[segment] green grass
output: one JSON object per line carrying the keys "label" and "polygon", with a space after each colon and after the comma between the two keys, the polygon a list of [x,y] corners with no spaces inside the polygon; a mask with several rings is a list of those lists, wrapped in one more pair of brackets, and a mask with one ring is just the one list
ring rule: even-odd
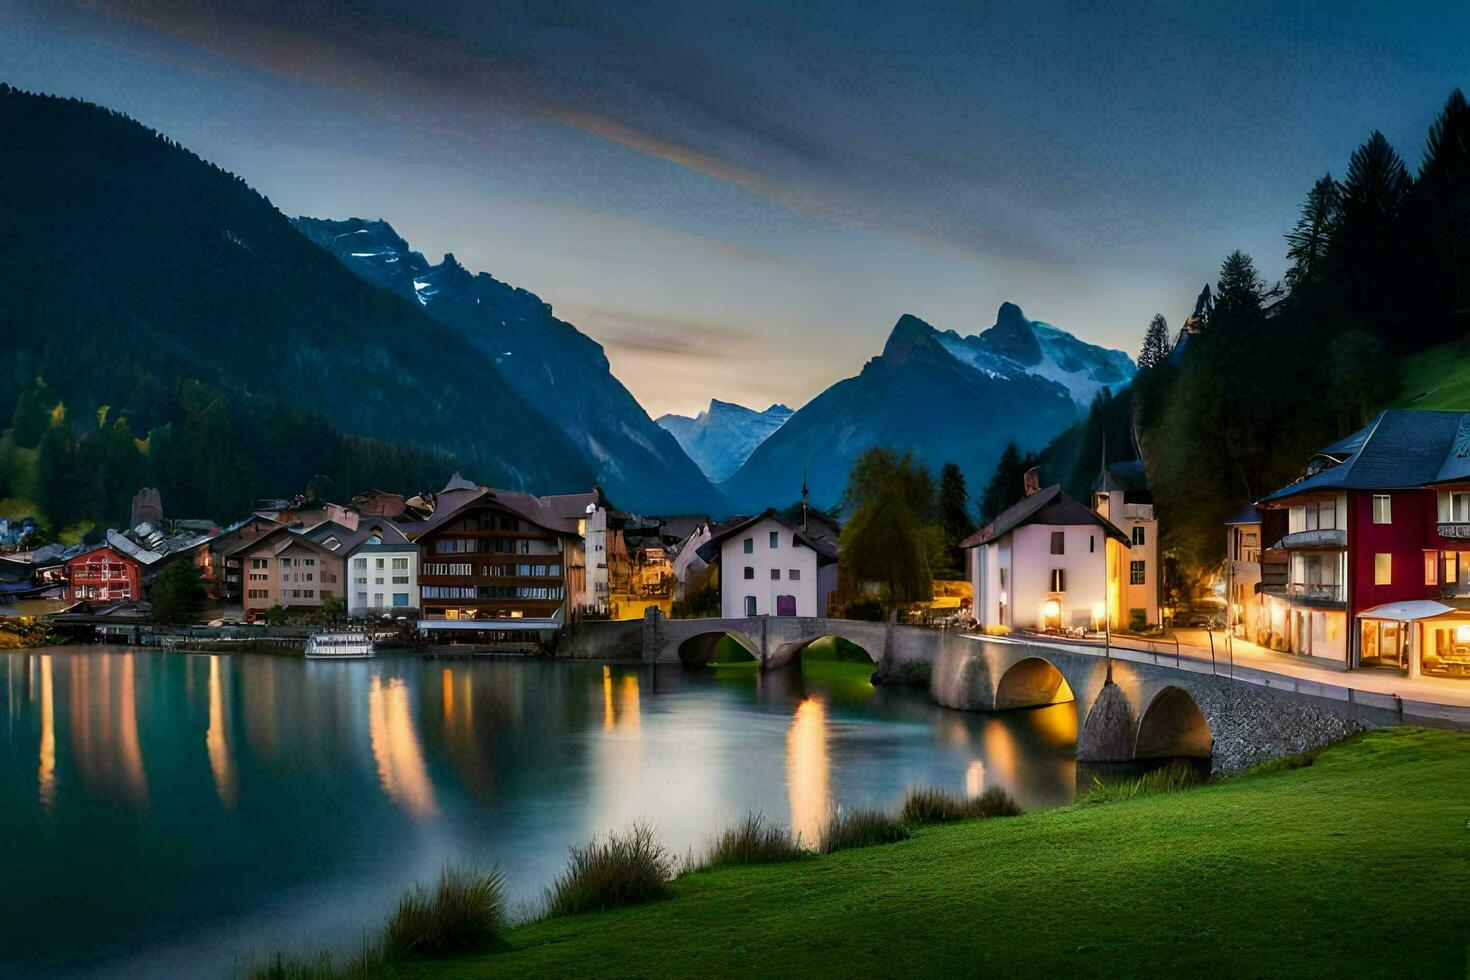
{"label": "green grass", "polygon": [[1178,791],[1200,785],[1204,782],[1202,776],[1189,766],[1181,762],[1173,762],[1165,766],[1134,777],[1111,780],[1105,780],[1094,777],[1089,787],[1078,794],[1077,803],[1084,805],[1090,805],[1119,802],[1153,794]]}
{"label": "green grass", "polygon": [[763,813],[753,812],[719,833],[709,847],[699,866],[700,870],[739,865],[777,862],[795,860],[810,856],[810,853],[794,842],[789,831],[767,819]]}
{"label": "green grass", "polygon": [[1399,729],[1369,733],[1317,755],[1312,765],[1214,782],[1186,792],[1158,793],[1108,805],[1075,806],[1016,817],[919,828],[909,840],[801,861],[687,873],[671,883],[671,899],[643,906],[533,922],[507,932],[504,951],[396,966],[386,975],[408,977],[862,976],[1021,975],[1466,977],[1470,936],[1470,734]]}
{"label": "green grass", "polygon": [[822,829],[818,848],[822,854],[830,854],[846,850],[896,843],[909,837],[911,832],[898,818],[878,810],[858,808],[835,811]]}
{"label": "green grass", "polygon": [[404,895],[383,929],[383,953],[389,959],[451,953],[469,949],[484,949],[495,945],[505,927],[504,877],[498,870],[488,874],[446,867],[432,891],[421,884]]}
{"label": "green grass", "polygon": [[1452,342],[1409,357],[1403,361],[1400,372],[1401,391],[1395,402],[1396,407],[1439,410],[1470,410],[1470,351],[1463,342]]}
{"label": "green grass", "polygon": [[647,824],[637,823],[620,833],[611,833],[582,846],[572,846],[569,864],[548,891],[547,914],[551,916],[571,915],[640,903],[663,897],[671,893],[670,881],[675,874],[675,863],[671,855],[657,840],[653,828]]}
{"label": "green grass", "polygon": [[909,826],[1008,816],[1019,816],[1023,811],[1010,795],[998,787],[989,788],[977,797],[963,797],[945,790],[932,787],[915,787],[910,790],[901,808],[900,819]]}

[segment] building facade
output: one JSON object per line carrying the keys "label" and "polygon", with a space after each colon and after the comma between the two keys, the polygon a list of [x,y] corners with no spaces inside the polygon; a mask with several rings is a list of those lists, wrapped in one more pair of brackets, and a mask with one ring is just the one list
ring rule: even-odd
{"label": "building facade", "polygon": [[1226,555],[1227,624],[1237,637],[1258,643],[1263,619],[1262,570],[1262,524],[1260,515],[1254,506],[1248,506],[1226,523]]}
{"label": "building facade", "polygon": [[136,601],[142,599],[141,584],[143,565],[138,560],[108,544],[100,544],[72,557],[66,562],[67,596],[72,601],[90,601],[107,602],[121,600]]}
{"label": "building facade", "polygon": [[348,616],[355,618],[390,616],[395,617],[416,615],[419,607],[419,548],[391,523],[361,524],[354,540],[344,542],[341,548],[346,570],[346,596]]}
{"label": "building facade", "polygon": [[820,568],[836,563],[836,550],[803,531],[800,527],[787,522],[773,509],[762,514],[725,527],[697,549],[707,564],[718,560],[722,616],[729,618],[760,616],[792,616],[813,617],[825,615],[818,574]]}
{"label": "building facade", "polygon": [[1126,545],[1110,546],[1108,579],[1117,584],[1115,628],[1140,630],[1161,624],[1162,586],[1162,567],[1159,560],[1159,529],[1143,462],[1134,461],[1109,465],[1094,484],[1093,508],[1100,516],[1124,533],[1130,542]]}
{"label": "building facade", "polygon": [[342,558],[327,547],[291,528],[280,528],[259,537],[241,542],[226,558],[238,560],[243,576],[242,614],[246,621],[255,621],[277,604],[285,609],[318,608],[329,598],[344,598],[344,567]]}

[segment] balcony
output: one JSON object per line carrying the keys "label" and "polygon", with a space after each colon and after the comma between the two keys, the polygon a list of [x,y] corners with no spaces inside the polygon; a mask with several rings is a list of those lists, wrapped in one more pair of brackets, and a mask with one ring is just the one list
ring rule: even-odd
{"label": "balcony", "polygon": [[1310,605],[1345,605],[1346,591],[1343,584],[1303,583],[1287,583],[1285,591],[1287,598],[1294,602]]}
{"label": "balcony", "polygon": [[1281,547],[1287,550],[1331,549],[1342,549],[1346,547],[1346,529],[1318,529],[1295,532],[1288,534],[1281,539]]}
{"label": "balcony", "polygon": [[1154,521],[1154,506],[1150,504],[1132,504],[1124,503],[1122,510],[1122,516],[1124,520]]}
{"label": "balcony", "polygon": [[1443,538],[1454,539],[1470,539],[1470,522],[1439,522],[1436,528],[1438,535]]}

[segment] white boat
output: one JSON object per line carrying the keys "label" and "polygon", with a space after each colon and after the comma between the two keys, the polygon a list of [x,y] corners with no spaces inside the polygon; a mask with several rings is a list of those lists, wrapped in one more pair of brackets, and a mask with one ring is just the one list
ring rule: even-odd
{"label": "white boat", "polygon": [[369,633],[341,631],[316,633],[310,636],[305,649],[305,657],[313,659],[350,659],[371,657],[373,653],[373,638]]}

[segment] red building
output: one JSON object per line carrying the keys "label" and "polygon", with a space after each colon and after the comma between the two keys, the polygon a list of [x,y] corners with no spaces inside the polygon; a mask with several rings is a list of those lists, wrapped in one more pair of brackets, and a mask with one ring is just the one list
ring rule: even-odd
{"label": "red building", "polygon": [[1362,430],[1319,451],[1309,463],[1305,477],[1258,502],[1262,520],[1262,608],[1255,640],[1279,650],[1335,660],[1349,667],[1383,667],[1407,673],[1470,677],[1470,413],[1387,409]]}
{"label": "red building", "polygon": [[141,599],[141,564],[137,560],[107,544],[100,544],[67,561],[68,580],[68,596],[72,601],[87,600],[108,601]]}

